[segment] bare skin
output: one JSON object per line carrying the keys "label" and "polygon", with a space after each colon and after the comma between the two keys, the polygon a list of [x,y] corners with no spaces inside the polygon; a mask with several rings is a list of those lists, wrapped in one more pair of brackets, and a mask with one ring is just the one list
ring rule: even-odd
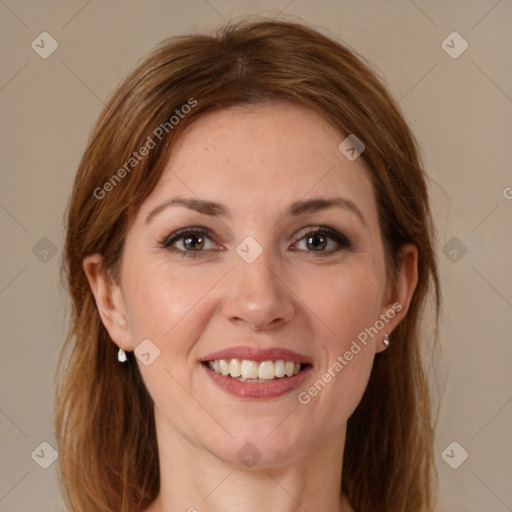
{"label": "bare skin", "polygon": [[[386,349],[382,339],[405,317],[417,280],[417,251],[413,245],[403,246],[404,262],[397,278],[388,283],[374,191],[362,158],[350,162],[337,148],[344,137],[312,112],[296,107],[276,104],[258,107],[237,108],[206,115],[188,127],[176,145],[161,180],[142,205],[127,235],[119,284],[109,277],[98,254],[87,257],[83,262],[104,323],[113,341],[126,351],[133,351],[142,341],[149,338],[161,353],[148,367],[136,360],[148,390],[154,401],[161,476],[161,492],[145,512],[203,511],[216,512],[276,510],[289,512],[326,510],[340,512],[354,511],[341,489],[346,423],[364,393],[376,353]],[[283,347],[309,356],[313,367],[301,388],[269,400],[248,400],[230,395],[213,383],[200,359],[215,351],[241,344],[262,348]],[[174,196],[219,202],[231,211],[231,216],[211,216],[179,206],[158,207]],[[284,214],[293,201],[339,197],[352,202],[291,217]],[[340,371],[333,370],[334,362],[352,348],[354,340],[390,310],[383,329],[367,340]],[[247,263],[235,250],[250,235],[263,251],[252,263]],[[178,228],[203,227],[209,232],[184,235],[165,248],[160,243]],[[237,454],[249,442],[257,448],[260,458],[254,466],[248,468]],[[331,379],[316,395],[306,393],[331,368]],[[320,224],[346,237],[340,241],[328,233],[311,239]],[[298,400],[299,391],[310,397],[308,402]],[[198,236],[187,244],[185,238]],[[193,251],[196,257],[182,256]]]}

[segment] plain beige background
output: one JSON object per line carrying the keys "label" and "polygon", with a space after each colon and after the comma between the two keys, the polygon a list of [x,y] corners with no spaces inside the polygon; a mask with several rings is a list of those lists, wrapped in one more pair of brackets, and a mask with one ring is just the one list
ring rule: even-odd
{"label": "plain beige background", "polygon": [[[0,207],[2,258],[0,281],[2,344],[0,363],[0,512],[64,511],[57,489],[55,463],[45,470],[39,466],[37,454],[50,452],[44,441],[55,447],[53,431],[53,391],[57,356],[66,331],[67,298],[59,286],[58,268],[63,242],[63,215],[76,169],[94,121],[116,84],[163,37],[198,30],[212,31],[228,20],[250,13],[289,19],[303,19],[354,48],[373,63],[398,101],[420,143],[429,176],[439,238],[439,260],[445,309],[441,324],[442,359],[437,366],[443,392],[436,438],[436,459],[440,480],[440,512],[504,512],[512,510],[512,441],[512,383],[510,365],[512,358],[512,196],[511,147],[512,81],[510,24],[512,8],[511,0],[453,1],[397,1],[282,0],[250,1],[220,0],[161,1],[37,1],[1,0],[0,11],[2,65],[0,79],[2,177]],[[45,30],[58,42],[58,49],[44,60],[30,45]],[[464,449],[470,456],[456,469],[451,468],[463,459]],[[465,42],[470,46],[456,59]]]}

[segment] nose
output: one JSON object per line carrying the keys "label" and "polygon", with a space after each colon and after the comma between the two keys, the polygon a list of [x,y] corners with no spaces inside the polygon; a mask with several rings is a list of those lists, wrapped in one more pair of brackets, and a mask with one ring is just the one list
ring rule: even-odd
{"label": "nose", "polygon": [[245,325],[256,331],[268,331],[291,321],[295,314],[294,295],[277,268],[270,260],[265,251],[252,263],[247,263],[242,260],[238,262],[237,267],[231,274],[225,300],[222,307],[223,315],[234,324]]}

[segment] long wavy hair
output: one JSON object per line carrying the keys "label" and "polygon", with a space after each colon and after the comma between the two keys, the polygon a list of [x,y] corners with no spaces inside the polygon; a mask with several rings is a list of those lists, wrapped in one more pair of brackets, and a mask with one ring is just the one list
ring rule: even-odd
{"label": "long wavy hair", "polygon": [[[168,38],[149,54],[118,88],[98,118],[79,166],[67,210],[66,238],[61,270],[72,300],[69,331],[59,357],[55,395],[55,428],[58,450],[59,485],[70,511],[140,512],[156,498],[160,487],[159,461],[152,402],[131,353],[127,354],[132,364],[122,367],[117,360],[117,349],[103,325],[82,265],[85,256],[99,252],[106,266],[117,279],[125,237],[141,204],[156,186],[177,137],[193,121],[206,112],[243,104],[257,105],[272,102],[286,102],[313,110],[340,132],[340,138],[353,133],[366,144],[362,157],[369,168],[376,198],[388,272],[393,276],[400,267],[399,250],[403,243],[413,243],[418,249],[418,281],[407,315],[393,332],[391,349],[377,355],[364,396],[348,421],[341,488],[357,512],[428,512],[434,509],[437,482],[433,454],[434,402],[424,353],[431,354],[437,342],[440,294],[433,227],[427,181],[416,140],[378,73],[353,50],[303,23],[248,19],[222,27],[216,35],[189,35]],[[433,312],[435,330],[427,335],[419,325],[426,313]],[[139,162],[129,161],[151,138],[156,144]],[[168,121],[180,112],[186,112],[176,124]]]}

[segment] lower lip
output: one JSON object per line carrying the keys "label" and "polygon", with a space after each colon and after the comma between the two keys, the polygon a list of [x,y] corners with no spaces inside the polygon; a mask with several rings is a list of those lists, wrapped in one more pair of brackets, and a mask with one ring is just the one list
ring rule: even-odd
{"label": "lower lip", "polygon": [[303,382],[311,370],[311,366],[308,366],[296,375],[291,377],[284,377],[268,383],[246,382],[238,381],[232,378],[218,373],[210,369],[206,366],[201,364],[214,383],[229,394],[240,398],[253,400],[258,399],[271,399],[279,397],[299,387]]}

